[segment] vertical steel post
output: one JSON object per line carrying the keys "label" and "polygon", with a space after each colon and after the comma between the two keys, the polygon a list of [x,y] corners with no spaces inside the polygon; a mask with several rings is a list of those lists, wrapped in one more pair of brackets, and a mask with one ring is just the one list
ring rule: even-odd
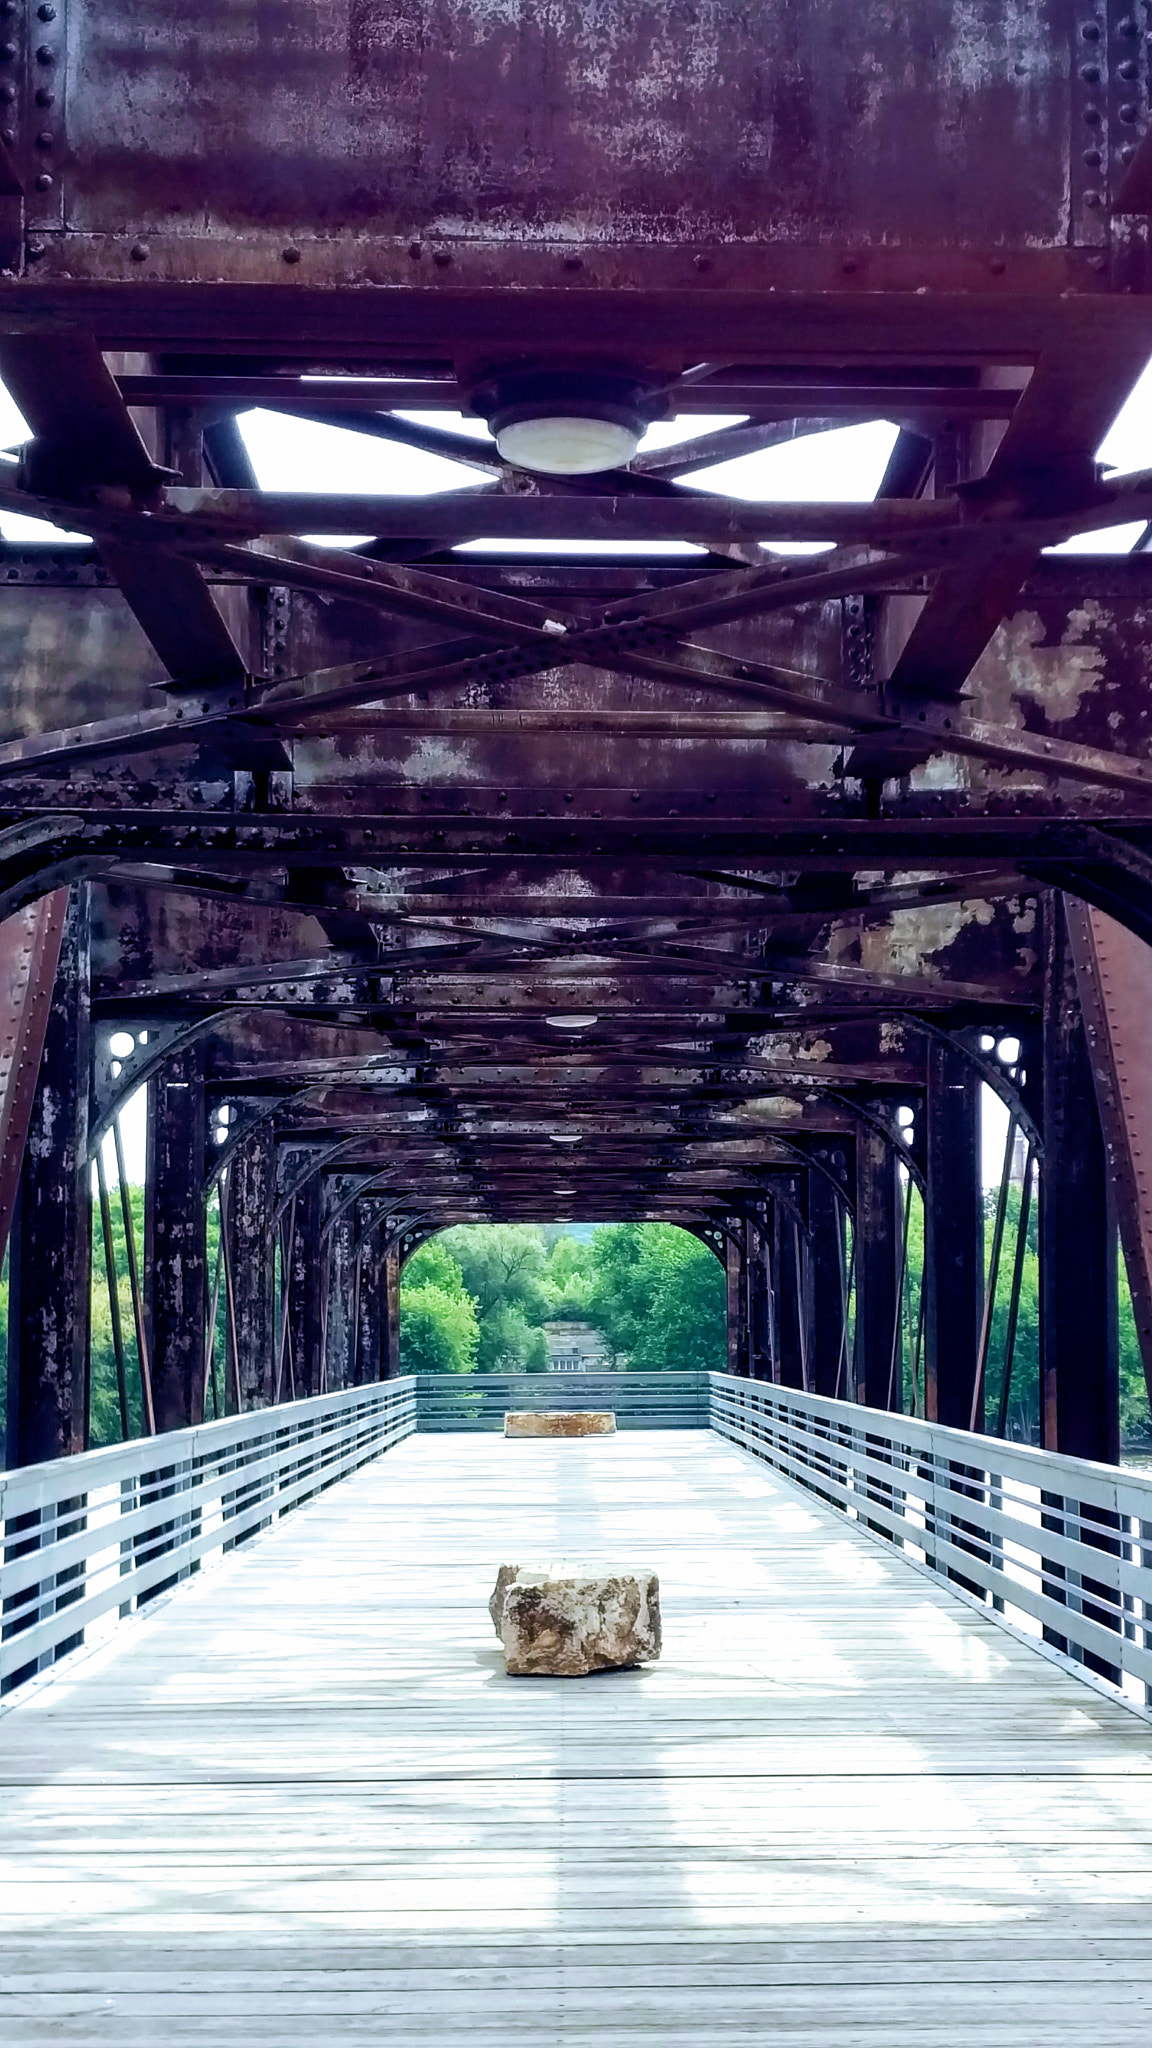
{"label": "vertical steel post", "polygon": [[400,1352],[400,1249],[396,1245],[385,1254],[382,1275],[381,1331],[382,1345],[381,1378],[396,1377],[401,1371]]}
{"label": "vertical steel post", "polygon": [[301,1398],[319,1393],[321,1386],[322,1303],[321,1296],[321,1184],[319,1174],[312,1174],[297,1195],[289,1268],[288,1313],[296,1393]]}
{"label": "vertical steel post", "polygon": [[834,1187],[824,1173],[812,1169],[809,1176],[809,1220],[811,1241],[810,1328],[808,1351],[812,1392],[835,1398],[841,1371],[844,1331],[844,1307],[843,1298],[845,1258],[843,1209]]}
{"label": "vertical steel post", "polygon": [[978,1378],[984,1291],[984,1250],[979,1073],[960,1050],[933,1040],[928,1049],[927,1129],[927,1184],[925,1204],[925,1397],[927,1419],[965,1430],[984,1428],[983,1387]]}
{"label": "vertical steel post", "polygon": [[88,884],[74,884],[70,890],[23,1161],[10,1250],[7,1460],[12,1467],[68,1455],[84,1449],[87,1434],[88,1324],[90,1280],[90,1194],[87,1149],[91,1035],[90,1012],[90,917]]}
{"label": "vertical steel post", "polygon": [[727,1320],[727,1369],[731,1375],[740,1375],[747,1372],[747,1343],[744,1310],[745,1292],[743,1276],[743,1226],[733,1221],[732,1233],[725,1237],[725,1264]]}
{"label": "vertical steel post", "polygon": [[[895,1152],[881,1132],[861,1124],[856,1137],[856,1224],[855,1237],[857,1398],[872,1407],[888,1408],[892,1383],[892,1360],[901,1302],[900,1274],[901,1226]],[[894,1405],[899,1408],[901,1389],[896,1387]]]}
{"label": "vertical steel post", "polygon": [[328,1391],[335,1392],[351,1384],[355,1344],[354,1297],[354,1229],[351,1213],[347,1211],[333,1224],[329,1239],[327,1307],[325,1334],[325,1371]]}
{"label": "vertical steel post", "polygon": [[776,1215],[775,1301],[780,1384],[799,1389],[805,1388],[807,1332],[805,1326],[806,1307],[802,1285],[803,1270],[802,1233],[794,1211],[777,1202]]}
{"label": "vertical steel post", "polygon": [[273,1247],[271,1228],[275,1181],[274,1142],[270,1125],[262,1121],[240,1142],[229,1166],[228,1211],[229,1249],[234,1304],[238,1377],[241,1405],[245,1411],[268,1407],[273,1401],[275,1388]]}
{"label": "vertical steel post", "polygon": [[203,1044],[199,1040],[172,1056],[148,1085],[148,1133],[145,1196],[145,1284],[153,1399],[157,1432],[193,1425],[202,1420],[204,1384],[203,1334],[206,1285],[206,1210],[204,1190],[206,1127]]}
{"label": "vertical steel post", "polygon": [[1046,1448],[1113,1463],[1119,1458],[1119,1409],[1115,1240],[1110,1214],[1107,1160],[1062,896],[1055,892],[1045,903],[1045,973],[1042,1065],[1044,1154],[1040,1188],[1040,1344],[1042,1391],[1042,1442]]}
{"label": "vertical steel post", "polygon": [[748,1362],[747,1369],[752,1377],[773,1381],[779,1379],[774,1338],[772,1287],[775,1262],[772,1257],[768,1225],[763,1216],[745,1219],[743,1230],[745,1251],[744,1269],[745,1320]]}
{"label": "vertical steel post", "polygon": [[385,1260],[382,1225],[377,1225],[366,1233],[360,1252],[360,1282],[358,1294],[358,1326],[355,1376],[358,1384],[375,1382],[384,1376],[383,1344],[384,1328]]}

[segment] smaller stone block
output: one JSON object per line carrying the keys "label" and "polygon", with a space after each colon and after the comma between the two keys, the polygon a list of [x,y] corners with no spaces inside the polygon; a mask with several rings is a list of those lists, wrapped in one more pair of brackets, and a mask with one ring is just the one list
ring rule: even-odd
{"label": "smaller stone block", "polygon": [[511,1675],[579,1676],[602,1670],[628,1667],[660,1658],[661,1624],[658,1578],[654,1572],[553,1566],[547,1568],[501,1565],[488,1609],[503,1647],[507,1672]]}
{"label": "smaller stone block", "polygon": [[615,1433],[617,1427],[613,1411],[510,1411],[505,1413],[504,1434],[506,1438],[571,1438]]}

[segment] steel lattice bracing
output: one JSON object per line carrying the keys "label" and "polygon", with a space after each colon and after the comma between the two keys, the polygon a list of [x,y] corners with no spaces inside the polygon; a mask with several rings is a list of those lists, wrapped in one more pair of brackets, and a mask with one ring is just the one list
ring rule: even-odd
{"label": "steel lattice bracing", "polygon": [[[1151,353],[1147,10],[1035,0],[981,27],[942,0],[898,19],[882,5],[547,10],[327,3],[256,17],[216,0],[187,28],[150,0],[116,22],[86,0],[33,9],[5,16],[0,372],[33,437],[0,475],[0,511],[50,518],[90,546],[6,545],[0,623],[8,687],[0,747],[0,909],[12,913],[70,885],[91,965],[72,1007],[94,1019],[93,1141],[128,1088],[152,1076],[154,1147],[180,1215],[150,1209],[150,1300],[138,1303],[145,1403],[163,1424],[224,1399],[250,1404],[395,1370],[398,1261],[442,1223],[484,1219],[660,1217],[696,1228],[728,1264],[734,1354],[749,1371],[899,1402],[893,1325],[906,1247],[895,1161],[927,1187],[931,1260],[923,1388],[949,1422],[980,1420],[984,1353],[971,1166],[980,1034],[1021,1039],[1012,1103],[1035,1157],[1074,1150],[1124,1059],[1085,1050],[1065,902],[1151,938],[1148,556],[1045,555],[1065,539],[1152,518],[1152,477],[1103,478],[1094,451]],[[632,379],[651,415],[739,421],[602,475],[564,480],[516,469],[458,427],[492,385],[522,375]],[[252,405],[466,463],[472,484],[421,496],[259,490],[235,417]],[[874,501],[758,503],[689,483],[706,466],[830,426],[884,419],[900,430]],[[1112,1421],[1070,1394],[1048,1428],[1062,1448],[1107,1451]],[[203,1295],[227,1303],[226,1386],[186,1326]],[[1083,1220],[1070,1201],[1048,1201],[1045,1271],[1064,1271]],[[188,1189],[227,1168],[216,1273]],[[1050,1386],[1098,1370],[1048,1319]],[[57,1247],[48,1277],[59,1320],[77,1268]],[[1130,1266],[1142,1245],[1139,1190],[1121,1204]],[[1132,1174],[1117,1111],[1105,1109],[1113,1171]],[[1087,1330],[1107,1378],[1106,1286]],[[853,1360],[842,1327],[850,1286],[865,1305]],[[106,1041],[117,1028],[137,1041],[114,1075]],[[620,555],[655,542],[694,545],[695,555]],[[766,552],[770,542],[829,544],[809,557]]]}

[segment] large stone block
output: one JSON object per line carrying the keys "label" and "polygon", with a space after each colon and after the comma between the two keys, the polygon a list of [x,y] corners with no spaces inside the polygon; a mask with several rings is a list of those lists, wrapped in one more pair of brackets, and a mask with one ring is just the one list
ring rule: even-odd
{"label": "large stone block", "polygon": [[505,1413],[504,1432],[505,1437],[558,1438],[580,1437],[616,1433],[615,1414],[611,1411],[510,1411]]}
{"label": "large stone block", "polygon": [[661,1624],[658,1577],[652,1572],[554,1566],[542,1568],[502,1564],[488,1608],[504,1651],[506,1669],[510,1675],[578,1676],[605,1669],[624,1668],[660,1658]]}

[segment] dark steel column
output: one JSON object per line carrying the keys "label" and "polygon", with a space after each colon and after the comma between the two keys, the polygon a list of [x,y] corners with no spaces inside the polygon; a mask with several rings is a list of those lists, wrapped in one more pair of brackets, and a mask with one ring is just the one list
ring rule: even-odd
{"label": "dark steel column", "polygon": [[725,1237],[725,1255],[727,1322],[727,1369],[730,1374],[741,1375],[748,1372],[748,1356],[744,1277],[743,1224],[733,1221],[733,1235]]}
{"label": "dark steel column", "polygon": [[1119,1408],[1116,1309],[1115,1235],[1111,1222],[1107,1162],[1062,898],[1055,894],[1047,903],[1043,1048],[1043,1118],[1045,1153],[1041,1173],[1040,1234],[1042,1425],[1044,1447],[1112,1463],[1119,1458]]}
{"label": "dark steel column", "polygon": [[983,1389],[976,1394],[974,1425],[973,1406],[978,1364],[984,1288],[984,1244],[978,1073],[960,1051],[932,1041],[928,1053],[927,1130],[927,1189],[925,1207],[925,1393],[928,1418],[956,1428],[984,1428]]}
{"label": "dark steel column", "polygon": [[273,1249],[270,1225],[274,1207],[275,1175],[274,1141],[269,1123],[258,1124],[240,1144],[229,1167],[228,1218],[236,1310],[236,1335],[238,1372],[243,1410],[255,1410],[271,1405],[275,1394]]}
{"label": "dark steel column", "polygon": [[855,1278],[856,1286],[856,1398],[877,1408],[902,1407],[902,1389],[892,1364],[899,1309],[900,1218],[895,1154],[882,1133],[861,1125],[856,1138]]}
{"label": "dark steel column", "polygon": [[832,1398],[845,1393],[843,1290],[845,1278],[845,1249],[843,1209],[831,1184],[823,1173],[812,1170],[809,1178],[810,1276],[809,1370],[811,1391]]}
{"label": "dark steel column", "polygon": [[398,1246],[387,1253],[383,1263],[382,1326],[382,1354],[381,1377],[395,1377],[401,1372],[400,1351],[400,1258]]}
{"label": "dark steel column", "polygon": [[361,1248],[355,1374],[356,1384],[371,1384],[384,1376],[383,1353],[385,1266],[382,1225],[369,1231]]}
{"label": "dark steel column", "polygon": [[87,1431],[87,1350],[90,1242],[90,1199],[87,1155],[90,1060],[90,926],[88,885],[71,887],[22,1167],[10,1251],[7,1461],[15,1467],[83,1450]]}
{"label": "dark steel column", "polygon": [[[774,1284],[780,1384],[803,1390],[806,1381],[807,1309],[802,1283],[805,1261],[804,1238],[795,1211],[776,1202],[774,1238],[775,1263]],[[794,1182],[792,1192],[799,1198],[799,1184]]]}
{"label": "dark steel column", "polygon": [[319,1174],[313,1174],[297,1195],[289,1274],[289,1330],[296,1395],[301,1398],[319,1393],[321,1385],[322,1309],[321,1293],[322,1261],[320,1240],[321,1224],[321,1184]]}
{"label": "dark steel column", "polygon": [[206,1220],[204,1186],[206,1129],[203,1044],[197,1041],[170,1059],[148,1085],[148,1133],[145,1199],[145,1252],[146,1298],[154,1407],[157,1433],[198,1423],[203,1416],[206,1264]]}
{"label": "dark steel column", "polygon": [[333,1226],[329,1240],[325,1332],[326,1385],[330,1393],[352,1384],[355,1336],[354,1228],[351,1213],[346,1211]]}
{"label": "dark steel column", "polygon": [[771,1225],[762,1216],[745,1222],[745,1283],[749,1362],[749,1369],[753,1377],[771,1381],[779,1380],[775,1337],[773,1288],[774,1270],[770,1233]]}

